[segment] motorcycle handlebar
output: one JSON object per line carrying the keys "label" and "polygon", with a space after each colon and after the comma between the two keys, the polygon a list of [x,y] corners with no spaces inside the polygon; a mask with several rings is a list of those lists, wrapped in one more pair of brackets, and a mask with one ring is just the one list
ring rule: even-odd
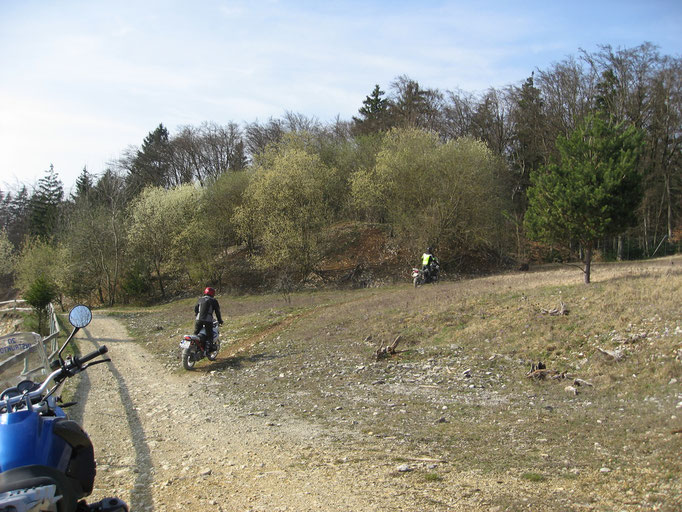
{"label": "motorcycle handlebar", "polygon": [[73,357],[72,362],[63,368],[56,369],[46,378],[38,389],[24,395],[12,397],[0,402],[0,406],[9,409],[14,404],[25,400],[27,394],[30,399],[42,397],[47,390],[51,382],[63,380],[65,378],[74,375],[83,369],[82,366],[93,359],[108,352],[108,348],[103,345],[94,351],[86,355],[81,358]]}
{"label": "motorcycle handlebar", "polygon": [[95,358],[108,352],[108,348],[104,345],[94,351],[86,355],[81,358],[76,357],[75,359],[76,365],[80,367],[82,365]]}

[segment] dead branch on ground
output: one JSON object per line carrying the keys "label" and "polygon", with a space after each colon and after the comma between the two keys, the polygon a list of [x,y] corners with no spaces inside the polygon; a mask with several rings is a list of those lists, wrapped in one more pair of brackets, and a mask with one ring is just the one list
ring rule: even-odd
{"label": "dead branch on ground", "polygon": [[559,316],[568,315],[569,311],[564,302],[560,300],[560,307],[551,309],[540,308],[542,313],[543,314],[547,314],[551,316]]}
{"label": "dead branch on ground", "polygon": [[392,344],[387,346],[378,348],[375,354],[377,360],[389,356],[387,355],[392,355],[396,353],[396,348],[402,337],[400,334],[395,339]]}

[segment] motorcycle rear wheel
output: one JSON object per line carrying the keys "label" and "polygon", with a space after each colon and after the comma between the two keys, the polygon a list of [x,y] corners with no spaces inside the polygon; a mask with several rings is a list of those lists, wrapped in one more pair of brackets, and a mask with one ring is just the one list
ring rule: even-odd
{"label": "motorcycle rear wheel", "polygon": [[191,370],[194,368],[196,361],[196,355],[195,350],[190,347],[183,349],[182,354],[182,364],[185,370]]}

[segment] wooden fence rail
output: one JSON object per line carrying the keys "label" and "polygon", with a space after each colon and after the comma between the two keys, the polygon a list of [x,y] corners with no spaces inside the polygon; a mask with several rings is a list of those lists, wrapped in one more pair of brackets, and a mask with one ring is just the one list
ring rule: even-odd
{"label": "wooden fence rail", "polygon": [[23,311],[30,311],[33,309],[30,307],[19,307],[19,303],[24,304],[27,302],[22,299],[14,299],[16,300],[4,301],[0,302],[0,313],[8,312]]}

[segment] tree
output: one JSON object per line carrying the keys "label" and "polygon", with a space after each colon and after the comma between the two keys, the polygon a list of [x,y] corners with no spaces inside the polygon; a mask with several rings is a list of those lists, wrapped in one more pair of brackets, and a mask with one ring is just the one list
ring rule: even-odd
{"label": "tree", "polygon": [[64,290],[66,271],[66,257],[64,248],[53,241],[49,241],[41,237],[27,237],[15,261],[15,286],[24,293],[29,290],[38,277],[42,277],[54,289],[55,295],[62,303],[62,294]]}
{"label": "tree", "polygon": [[32,235],[47,238],[53,237],[57,232],[60,221],[61,205],[63,197],[63,185],[54,169],[53,165],[51,165],[45,176],[38,181],[38,185],[29,202],[30,214],[30,231]]}
{"label": "tree", "polygon": [[30,199],[27,188],[23,186],[13,195],[9,192],[3,200],[2,208],[3,210],[3,226],[6,230],[9,239],[15,247],[19,247],[22,241],[28,233],[29,229]]}
{"label": "tree", "polygon": [[525,259],[525,237],[522,231],[523,219],[527,205],[526,191],[530,183],[530,177],[546,160],[549,156],[547,148],[546,131],[546,118],[540,91],[534,84],[534,73],[523,84],[520,88],[511,88],[512,103],[511,117],[512,129],[509,160],[510,193],[513,209],[510,213],[516,230],[517,246],[517,255],[519,259]]}
{"label": "tree", "polygon": [[14,247],[9,238],[6,231],[2,228],[0,228],[0,261],[2,261],[2,265],[0,267],[0,279],[4,278],[11,274],[13,270],[14,254]]}
{"label": "tree", "polygon": [[[568,136],[582,122],[592,109],[594,93],[594,77],[586,72],[575,59],[570,58],[562,62],[554,64],[552,68],[545,70],[540,70],[534,84],[540,89],[547,123],[547,140],[556,141],[559,136]],[[549,148],[556,157],[555,148]]]}
{"label": "tree", "polygon": [[402,74],[395,79],[391,86],[393,91],[389,106],[389,110],[392,126],[407,128],[408,127],[438,131],[441,125],[441,115],[443,99],[442,95],[438,90],[422,88],[418,82]]}
{"label": "tree", "polygon": [[285,129],[281,120],[270,118],[267,123],[263,124],[256,121],[245,126],[245,142],[247,151],[252,160],[256,160],[258,156],[262,154],[270,144],[275,143],[280,141],[284,135]]}
{"label": "tree", "polygon": [[641,226],[646,254],[651,254],[665,238],[671,239],[677,216],[675,196],[682,180],[682,171],[680,153],[682,142],[682,96],[681,91],[682,59],[659,56],[656,46],[649,42],[636,47],[614,50],[609,46],[604,46],[595,54],[583,53],[583,58],[600,77],[597,87],[595,103],[601,114],[617,122],[627,121],[644,130],[647,150],[643,155],[641,166],[644,176],[644,186],[645,194],[640,213]]}
{"label": "tree", "polygon": [[134,201],[130,207],[130,226],[128,232],[128,242],[131,249],[138,257],[144,259],[155,271],[162,298],[166,297],[164,278],[164,272],[168,270],[167,264],[171,265],[180,260],[181,253],[188,248],[181,243],[180,234],[190,224],[195,213],[194,205],[198,203],[200,191],[188,184],[168,190],[158,187],[147,187]]}
{"label": "tree", "polygon": [[322,227],[326,225],[329,215],[327,205],[334,187],[334,171],[323,164],[317,155],[311,154],[293,144],[292,146],[273,147],[265,158],[266,164],[258,170],[246,192],[245,203],[236,210],[235,217],[243,240],[251,238],[258,247],[262,248],[258,261],[263,268],[273,269],[282,274],[297,275],[303,278],[316,266],[321,254]]}
{"label": "tree", "polygon": [[497,175],[499,161],[482,142],[467,138],[443,143],[435,133],[412,129],[394,129],[385,137],[374,168],[360,171],[355,175],[352,185],[353,197],[358,210],[368,212],[370,220],[388,222],[404,244],[415,253],[430,244],[438,246],[441,251],[449,251],[451,255],[475,252],[482,247],[492,247],[499,238],[496,226],[500,225],[498,216],[500,211],[499,186]]}
{"label": "tree", "polygon": [[88,172],[85,166],[77,179],[75,185],[74,191],[72,193],[71,197],[74,202],[78,202],[80,200],[87,200],[94,187],[93,176]]}
{"label": "tree", "polygon": [[491,88],[479,100],[474,110],[471,121],[471,131],[470,135],[485,142],[495,155],[506,156],[512,135],[510,111],[511,107],[509,99],[501,91]]}
{"label": "tree", "polygon": [[44,320],[47,308],[52,301],[57,297],[57,288],[55,284],[42,275],[38,275],[35,279],[24,293],[23,296],[27,303],[33,307],[38,317],[39,325],[38,329],[40,334],[44,334]]}
{"label": "tree", "polygon": [[172,153],[172,166],[173,185],[188,183],[195,179],[202,185],[216,180],[220,175],[230,171],[239,171],[244,169],[246,165],[245,145],[239,127],[234,123],[223,126],[212,123],[203,123],[198,127],[186,126],[181,129],[179,134],[171,139]]}
{"label": "tree", "polygon": [[381,90],[378,84],[376,84],[371,94],[367,96],[363,102],[363,106],[359,110],[360,117],[353,117],[353,129],[356,134],[368,134],[387,129],[389,125],[389,117],[389,100],[383,97],[385,92]]}
{"label": "tree", "polygon": [[240,242],[232,218],[236,209],[242,204],[244,195],[250,181],[251,173],[243,171],[225,173],[219,176],[213,184],[203,189],[200,200],[196,206],[196,214],[178,236],[178,245],[186,247],[192,247],[192,251],[178,251],[177,256],[178,265],[187,269],[192,281],[207,282],[220,284],[224,276],[230,269],[225,262],[228,256],[227,250]]}
{"label": "tree", "polygon": [[472,94],[465,93],[459,90],[457,91],[448,91],[448,98],[443,108],[443,125],[440,131],[441,135],[447,140],[450,140],[472,135],[472,126],[475,104],[475,100]]}
{"label": "tree", "polygon": [[116,300],[119,286],[120,276],[123,272],[125,252],[125,224],[126,218],[125,205],[125,181],[111,170],[107,170],[85,196],[79,196],[70,212],[67,229],[63,239],[68,254],[66,265],[67,278],[65,279],[66,293],[75,298],[87,299],[96,291],[100,302],[113,305]]}
{"label": "tree", "polygon": [[137,151],[132,163],[127,180],[131,195],[135,195],[148,186],[158,186],[165,187],[172,186],[174,182],[171,171],[172,148],[169,142],[169,132],[161,123],[156,129],[145,137],[141,149]]}
{"label": "tree", "polygon": [[614,236],[636,223],[636,210],[642,198],[641,177],[637,169],[642,150],[642,133],[635,128],[609,124],[599,117],[591,116],[567,138],[560,137],[557,141],[560,156],[558,162],[551,164],[531,178],[532,185],[528,192],[529,205],[525,219],[525,226],[531,238],[550,243],[557,242],[567,246],[576,240],[580,243],[583,253],[585,284],[590,282],[592,254],[597,241],[607,236]]}

